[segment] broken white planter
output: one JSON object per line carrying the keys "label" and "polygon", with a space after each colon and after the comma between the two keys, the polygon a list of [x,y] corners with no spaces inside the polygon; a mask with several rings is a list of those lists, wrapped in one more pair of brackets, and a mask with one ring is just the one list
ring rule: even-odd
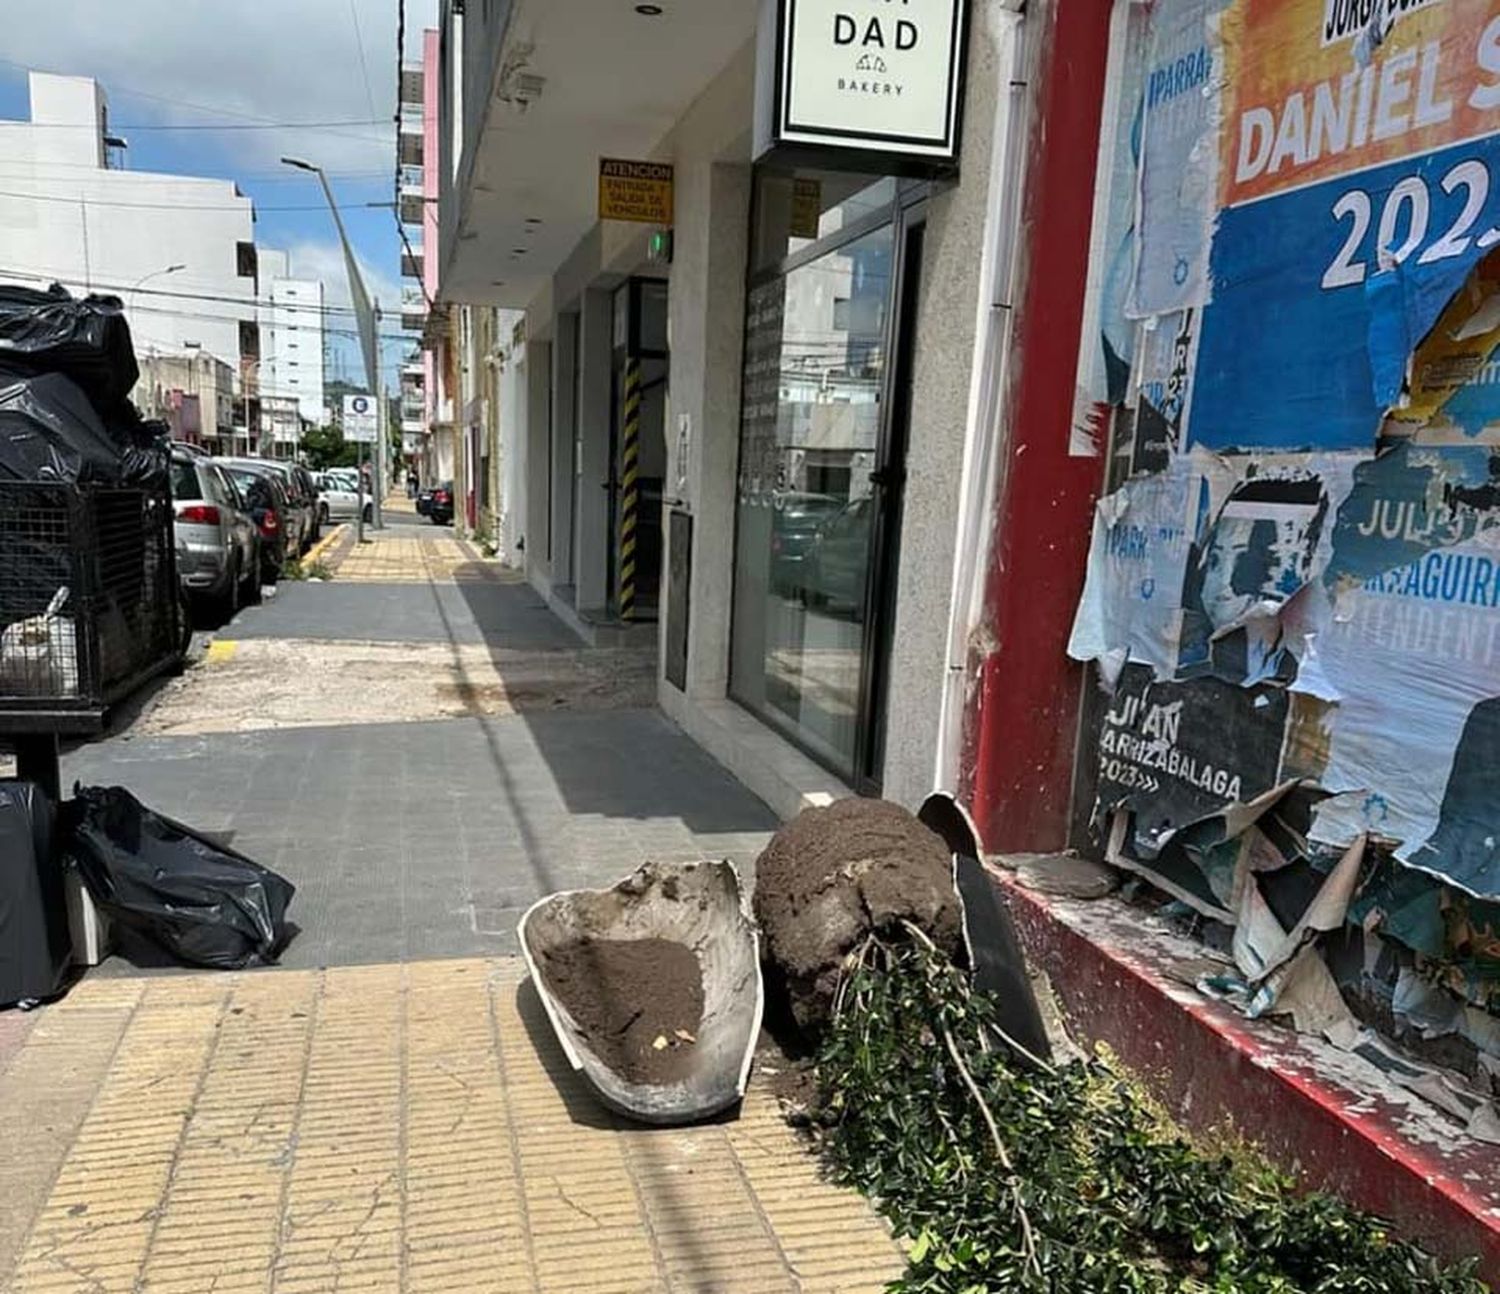
{"label": "broken white planter", "polygon": [[[709,1118],[736,1104],[744,1096],[763,1014],[764,998],[757,927],[748,914],[737,870],[730,862],[707,861],[692,863],[648,863],[610,889],[563,892],[541,899],[522,917],[517,933],[531,977],[563,1051],[574,1070],[581,1070],[605,1105],[632,1118],[652,1124],[682,1124]],[[546,952],[584,938],[603,940],[663,939],[687,945],[699,960],[704,992],[704,1013],[696,1033],[691,1069],[685,1077],[666,1084],[632,1083],[602,1062],[563,1005],[548,988],[538,963]]]}

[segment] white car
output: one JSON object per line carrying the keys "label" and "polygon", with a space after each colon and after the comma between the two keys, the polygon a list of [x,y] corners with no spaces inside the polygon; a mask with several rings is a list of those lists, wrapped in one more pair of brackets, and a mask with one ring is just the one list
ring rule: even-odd
{"label": "white car", "polygon": [[340,473],[326,472],[314,475],[319,489],[319,510],[323,522],[353,520],[362,509],[366,524],[372,520],[373,506],[369,496],[360,494],[357,489],[357,477],[346,476]]}

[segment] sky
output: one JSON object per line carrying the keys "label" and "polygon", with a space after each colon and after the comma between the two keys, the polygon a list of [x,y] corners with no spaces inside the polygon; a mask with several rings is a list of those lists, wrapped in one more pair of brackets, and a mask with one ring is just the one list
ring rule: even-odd
{"label": "sky", "polygon": [[[106,92],[112,129],[129,139],[129,169],[232,179],[257,205],[256,243],[288,250],[297,277],[322,278],[330,305],[348,305],[349,293],[336,234],[316,177],[279,165],[281,156],[302,157],[327,171],[371,294],[398,316],[400,244],[392,211],[363,205],[393,200],[398,0],[46,0],[25,4],[6,0],[5,40],[0,46],[0,119],[28,118],[27,69],[96,77]],[[437,0],[406,0],[406,63],[420,63],[422,29],[436,25]],[[335,339],[329,377],[359,378],[363,372],[354,340]],[[382,361],[386,374],[393,374],[405,344],[387,341]],[[270,123],[357,123],[356,125],[259,128]],[[388,317],[381,332],[397,331],[398,317]],[[193,125],[193,130],[136,129],[166,126]]]}

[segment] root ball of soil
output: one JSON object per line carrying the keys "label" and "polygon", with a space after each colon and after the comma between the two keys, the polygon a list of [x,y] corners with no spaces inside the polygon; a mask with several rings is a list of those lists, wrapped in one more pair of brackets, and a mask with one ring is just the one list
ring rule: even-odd
{"label": "root ball of soil", "polygon": [[951,857],[943,841],[901,806],[883,801],[852,799],[807,811],[776,834],[757,862],[753,910],[764,934],[764,956],[769,965],[768,994],[784,988],[792,1020],[805,1035],[816,1036],[828,1022],[844,959],[872,932],[889,929],[905,918],[922,929],[944,952],[957,959],[962,945],[961,918],[952,882]]}

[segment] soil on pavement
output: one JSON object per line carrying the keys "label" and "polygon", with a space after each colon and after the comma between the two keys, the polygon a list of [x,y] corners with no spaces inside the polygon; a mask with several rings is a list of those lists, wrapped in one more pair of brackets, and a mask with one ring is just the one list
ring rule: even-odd
{"label": "soil on pavement", "polygon": [[225,644],[158,693],[131,730],[141,735],[190,735],[283,728],[422,721],[478,715],[494,717],[527,712],[644,708],[654,703],[656,654],[633,649],[582,649],[559,652],[496,651],[482,646],[275,639],[249,639]]}

